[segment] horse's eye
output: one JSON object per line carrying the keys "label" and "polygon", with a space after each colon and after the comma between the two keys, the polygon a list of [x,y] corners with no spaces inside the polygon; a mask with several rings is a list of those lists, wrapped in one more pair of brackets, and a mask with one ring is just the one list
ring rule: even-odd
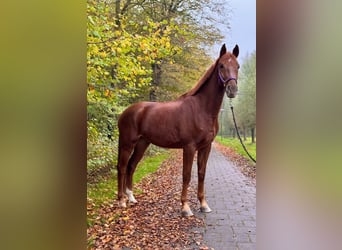
{"label": "horse's eye", "polygon": [[220,69],[223,69],[224,67],[224,65],[222,63],[220,66]]}
{"label": "horse's eye", "polygon": [[239,63],[237,68],[240,69],[240,66]]}

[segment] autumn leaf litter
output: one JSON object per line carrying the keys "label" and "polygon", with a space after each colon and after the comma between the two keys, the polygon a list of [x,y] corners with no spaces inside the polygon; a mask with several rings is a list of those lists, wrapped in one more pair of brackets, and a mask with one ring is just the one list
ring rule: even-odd
{"label": "autumn leaf litter", "polygon": [[[89,249],[208,249],[203,242],[202,236],[202,232],[204,225],[203,219],[198,216],[194,216],[185,218],[180,216],[181,212],[181,207],[180,198],[182,183],[182,152],[179,150],[170,150],[172,156],[162,164],[156,172],[147,176],[139,183],[135,185],[134,190],[140,190],[143,192],[139,194],[135,191],[135,195],[138,202],[137,204],[129,204],[127,208],[119,208],[115,196],[112,204],[105,204],[92,213],[98,214],[92,226],[89,226],[87,231],[88,245]],[[189,203],[193,210],[198,209],[199,203],[197,202],[195,190],[191,185],[188,193]],[[89,207],[88,203],[88,210],[95,210],[95,207]]]}
{"label": "autumn leaf litter", "polygon": [[[128,208],[119,208],[115,196],[111,204],[103,204],[98,209],[87,203],[88,213],[98,214],[92,224],[87,230],[88,249],[203,249],[201,250],[210,249],[205,244],[203,240],[204,224],[203,216],[198,212],[199,206],[196,196],[196,184],[192,179],[189,189],[188,196],[189,202],[195,216],[185,218],[180,216],[181,212],[180,210],[181,206],[180,200],[182,183],[182,150],[170,150],[171,157],[167,160],[163,162],[156,172],[147,176],[139,183],[134,186],[135,196],[139,203],[135,204],[128,203]],[[227,157],[255,184],[256,180],[256,167],[232,150],[214,142],[214,146]]]}

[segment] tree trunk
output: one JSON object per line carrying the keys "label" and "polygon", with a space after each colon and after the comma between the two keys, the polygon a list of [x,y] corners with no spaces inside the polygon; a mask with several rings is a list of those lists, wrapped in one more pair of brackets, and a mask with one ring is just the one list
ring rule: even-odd
{"label": "tree trunk", "polygon": [[255,133],[255,128],[251,128],[251,131],[252,143],[255,143],[255,136],[254,131]]}
{"label": "tree trunk", "polygon": [[120,16],[121,8],[120,10],[121,0],[116,0],[115,5],[115,22],[118,27],[122,26],[121,25],[120,20]]}
{"label": "tree trunk", "polygon": [[234,127],[232,130],[232,136],[234,139],[236,135],[236,131]]}
{"label": "tree trunk", "polygon": [[121,0],[116,0],[115,3],[115,14],[114,12],[115,20],[115,25],[116,23],[117,27],[121,27],[121,20],[123,15],[127,14],[127,12],[129,8],[131,5],[131,0],[127,0],[125,4],[124,4],[121,9]]}
{"label": "tree trunk", "polygon": [[149,95],[149,100],[152,102],[156,102],[157,101],[156,94],[154,89],[151,89]]}
{"label": "tree trunk", "polygon": [[157,101],[157,99],[155,91],[156,85],[157,87],[160,83],[161,75],[161,66],[159,64],[155,63],[151,65],[152,67],[152,81],[150,93],[150,101]]}

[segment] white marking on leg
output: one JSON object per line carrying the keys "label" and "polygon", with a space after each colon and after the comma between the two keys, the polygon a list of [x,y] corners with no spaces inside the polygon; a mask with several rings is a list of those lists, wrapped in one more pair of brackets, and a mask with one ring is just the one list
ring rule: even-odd
{"label": "white marking on leg", "polygon": [[134,196],[132,191],[129,189],[127,187],[125,193],[127,194],[129,201],[133,203],[137,203],[137,201]]}

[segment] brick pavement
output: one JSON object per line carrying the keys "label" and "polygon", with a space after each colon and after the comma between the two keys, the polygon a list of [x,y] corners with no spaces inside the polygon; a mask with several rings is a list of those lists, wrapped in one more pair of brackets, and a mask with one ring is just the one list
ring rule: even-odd
{"label": "brick pavement", "polygon": [[[203,231],[203,239],[209,248],[217,250],[245,250],[256,249],[256,188],[249,179],[242,174],[232,163],[213,147],[212,148],[207,165],[205,184],[206,196],[209,205],[213,211],[207,214],[202,214],[195,210],[195,215],[204,218],[205,223],[205,227]],[[197,180],[197,163],[195,162],[193,167],[192,178]]]}

